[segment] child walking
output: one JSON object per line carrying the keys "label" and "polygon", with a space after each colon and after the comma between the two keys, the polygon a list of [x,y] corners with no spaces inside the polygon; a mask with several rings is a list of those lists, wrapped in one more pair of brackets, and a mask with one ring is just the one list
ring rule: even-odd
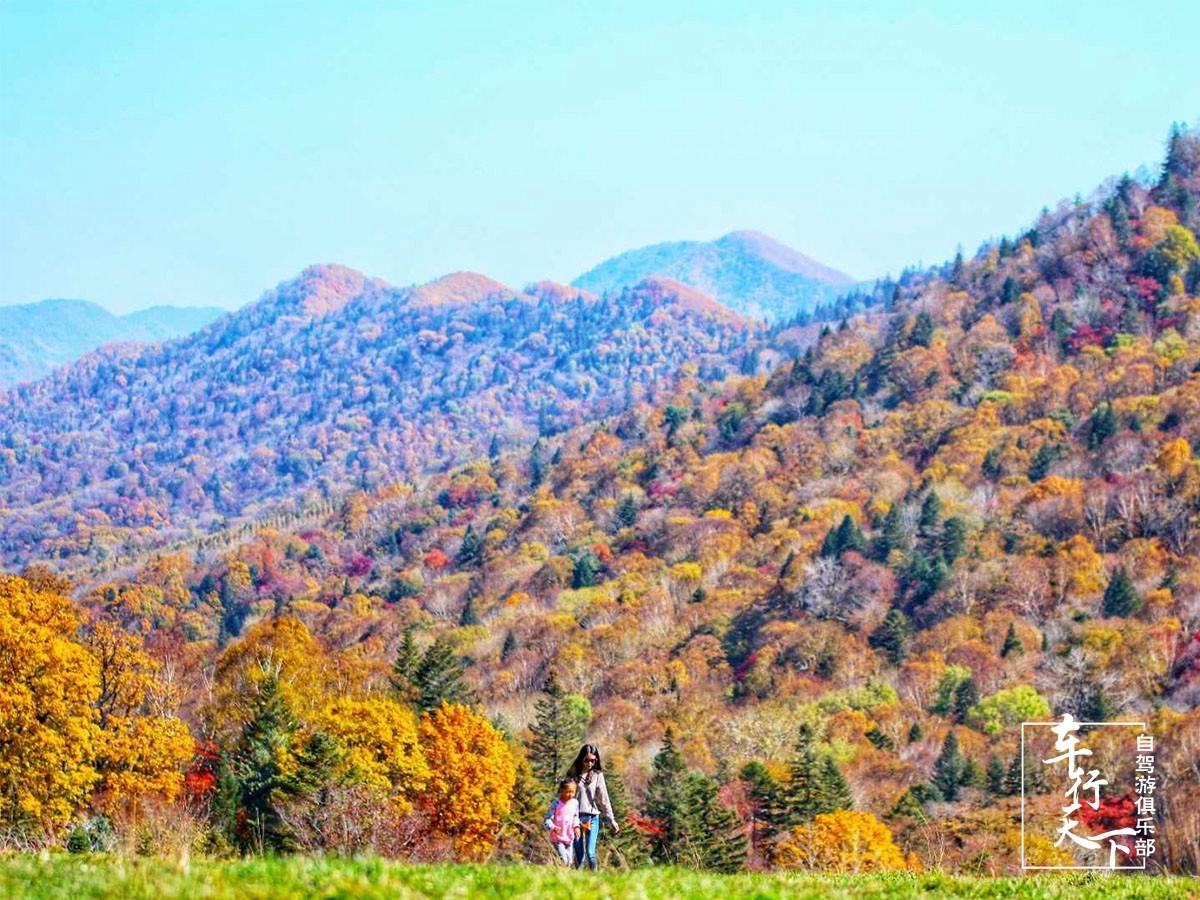
{"label": "child walking", "polygon": [[574,780],[566,778],[559,783],[558,796],[551,804],[544,823],[549,832],[549,837],[561,861],[569,867],[573,865],[574,845],[580,834],[579,804],[575,797],[576,785]]}

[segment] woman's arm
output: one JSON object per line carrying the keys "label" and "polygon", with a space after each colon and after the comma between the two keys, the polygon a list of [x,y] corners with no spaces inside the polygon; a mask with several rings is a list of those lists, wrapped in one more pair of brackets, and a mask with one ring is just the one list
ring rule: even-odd
{"label": "woman's arm", "polygon": [[597,773],[598,777],[594,795],[597,807],[614,830],[619,830],[617,823],[613,814],[609,798],[603,773]]}

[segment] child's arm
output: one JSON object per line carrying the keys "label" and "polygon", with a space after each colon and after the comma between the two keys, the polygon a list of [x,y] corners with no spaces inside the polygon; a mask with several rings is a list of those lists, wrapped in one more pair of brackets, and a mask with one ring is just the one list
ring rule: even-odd
{"label": "child's arm", "polygon": [[553,819],[554,814],[559,801],[556,797],[551,803],[548,810],[544,821],[544,825],[547,830],[552,830],[554,826]]}

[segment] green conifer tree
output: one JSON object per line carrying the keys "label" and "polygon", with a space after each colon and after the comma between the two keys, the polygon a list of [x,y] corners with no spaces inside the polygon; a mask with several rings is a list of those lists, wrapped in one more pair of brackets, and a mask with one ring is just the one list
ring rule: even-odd
{"label": "green conifer tree", "polygon": [[936,492],[930,491],[923,500],[920,512],[918,525],[922,532],[927,533],[936,527],[941,515],[942,503]]}
{"label": "green conifer tree", "polygon": [[1127,570],[1124,566],[1120,566],[1114,573],[1107,586],[1103,598],[1103,609],[1105,616],[1114,617],[1127,617],[1138,611],[1141,605],[1141,599],[1138,595]]}
{"label": "green conifer tree", "polygon": [[653,761],[651,778],[647,787],[645,806],[646,815],[656,823],[657,829],[650,839],[650,856],[656,863],[671,865],[680,863],[686,837],[684,817],[688,799],[685,787],[687,767],[682,755],[675,746],[673,731],[668,727],[664,736],[662,746]]}
{"label": "green conifer tree", "polygon": [[420,711],[432,711],[444,702],[469,704],[474,702],[472,692],[464,680],[465,667],[449,638],[442,634],[423,653],[412,677],[416,705]]}
{"label": "green conifer tree", "polygon": [[588,722],[584,717],[581,705],[571,701],[559,684],[552,669],[543,686],[543,696],[535,705],[535,719],[530,728],[531,737],[528,743],[528,754],[535,777],[545,790],[554,792],[560,779],[565,776],[567,770],[584,738]]}
{"label": "green conifer tree", "polygon": [[959,749],[957,738],[952,728],[944,740],[941,752],[935,763],[933,775],[930,785],[939,799],[948,802],[952,802],[958,799],[961,787],[965,784],[967,777],[967,764]]}
{"label": "green conifer tree", "polygon": [[881,651],[892,665],[899,666],[907,656],[908,646],[912,633],[912,628],[909,619],[900,609],[894,607],[889,610],[880,626],[872,633],[869,639],[870,646]]}
{"label": "green conifer tree", "polygon": [[414,678],[421,659],[421,653],[416,646],[413,636],[413,630],[411,626],[404,630],[392,667],[391,686],[400,699],[407,703],[415,702],[417,694],[414,682]]}
{"label": "green conifer tree", "polygon": [[685,839],[680,861],[691,867],[724,873],[736,872],[744,868],[747,855],[747,842],[735,812],[721,804],[718,798],[718,783],[698,772],[689,772],[684,779],[685,808]]}
{"label": "green conifer tree", "polygon": [[819,813],[828,813],[853,808],[853,799],[846,781],[840,770],[831,757],[825,756],[821,761],[819,776],[820,802]]}
{"label": "green conifer tree", "polygon": [[978,689],[972,677],[967,677],[956,686],[954,692],[951,711],[953,720],[959,724],[965,723],[969,710],[980,702],[980,697]]}
{"label": "green conifer tree", "polygon": [[479,625],[481,621],[475,607],[475,597],[472,595],[468,595],[459,619],[460,626],[470,626]]}
{"label": "green conifer tree", "polygon": [[818,758],[813,747],[813,730],[806,724],[801,724],[796,743],[788,768],[788,774],[778,793],[775,807],[765,811],[767,820],[775,831],[782,832],[809,821],[822,810],[823,799]]}
{"label": "green conifer tree", "polygon": [[635,498],[632,494],[625,494],[622,498],[617,507],[615,513],[615,518],[619,528],[624,528],[633,527],[636,523],[639,511],[637,502]]}
{"label": "green conifer tree", "polygon": [[500,658],[501,662],[506,662],[516,650],[518,645],[514,632],[510,629],[506,633],[505,639],[502,646]]}
{"label": "green conifer tree", "polygon": [[457,563],[461,566],[476,564],[482,561],[483,543],[472,524],[468,524],[467,528],[463,536],[457,555]]}
{"label": "green conifer tree", "polygon": [[1003,788],[1005,776],[1005,768],[1004,764],[998,755],[994,754],[990,758],[986,774],[987,783],[987,787],[990,793],[996,796],[1003,796]]}
{"label": "green conifer tree", "polygon": [[250,715],[235,746],[229,767],[235,793],[234,801],[240,822],[232,837],[244,852],[285,852],[294,848],[294,838],[282,819],[277,805],[278,793],[287,783],[282,763],[292,752],[298,726],[280,689],[277,673],[270,672],[259,684]]}
{"label": "green conifer tree", "polygon": [[1002,658],[1006,658],[1012,655],[1018,655],[1022,653],[1024,649],[1024,645],[1018,636],[1015,627],[1015,623],[1010,623],[1004,641],[1001,651]]}

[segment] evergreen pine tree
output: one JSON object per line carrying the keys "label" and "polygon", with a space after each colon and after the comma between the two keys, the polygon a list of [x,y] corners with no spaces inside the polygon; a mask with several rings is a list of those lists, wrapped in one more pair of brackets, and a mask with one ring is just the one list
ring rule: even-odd
{"label": "evergreen pine tree", "polygon": [[872,555],[877,561],[885,562],[893,550],[907,551],[908,547],[908,538],[901,517],[901,506],[900,502],[894,502],[885,516],[881,532],[872,544]]}
{"label": "evergreen pine tree", "polygon": [[1103,610],[1106,617],[1126,617],[1136,612],[1141,607],[1141,600],[1136,591],[1125,566],[1120,566],[1114,573],[1107,586],[1103,598]]}
{"label": "evergreen pine tree", "polygon": [[498,434],[493,433],[490,440],[488,451],[489,460],[495,461],[500,457],[501,448]]}
{"label": "evergreen pine tree", "polygon": [[506,632],[505,639],[502,646],[500,658],[501,662],[505,662],[517,650],[517,641],[514,633],[511,629]]}
{"label": "evergreen pine tree", "polygon": [[932,798],[929,789],[924,785],[914,785],[906,791],[888,814],[888,818],[895,819],[912,819],[919,823],[925,823],[929,818],[924,806],[925,802]]}
{"label": "evergreen pine tree", "polygon": [[987,787],[990,793],[996,796],[1003,795],[1005,775],[1005,767],[1002,761],[998,755],[994,754],[990,758],[986,774],[987,782]]}
{"label": "evergreen pine tree", "polygon": [[769,820],[769,811],[779,807],[779,794],[781,787],[762,762],[752,761],[743,766],[739,773],[739,778],[747,783],[753,826],[752,841],[757,844],[770,840],[777,833]]}
{"label": "evergreen pine tree", "polygon": [[717,782],[696,771],[685,775],[683,789],[686,800],[684,808],[685,822],[684,849],[680,861],[695,868],[727,873],[739,871],[744,867],[747,854],[747,844],[736,813],[719,802]]}
{"label": "evergreen pine tree", "polygon": [[831,757],[825,756],[821,763],[819,775],[820,801],[819,813],[828,813],[853,808],[853,799],[846,781],[840,770]]}
{"label": "evergreen pine tree", "polygon": [[633,527],[636,523],[639,511],[637,502],[632,494],[625,494],[616,509],[615,516],[617,522],[619,526],[624,528]]}
{"label": "evergreen pine tree", "polygon": [[597,583],[600,567],[599,561],[590,550],[578,556],[574,563],[572,577],[572,588],[579,589],[593,586]]}
{"label": "evergreen pine tree", "polygon": [[242,849],[250,852],[287,851],[293,848],[294,840],[290,831],[284,824],[277,809],[278,791],[286,785],[282,762],[292,752],[297,726],[280,688],[277,673],[269,672],[259,685],[250,716],[234,749],[229,768],[233,783],[235,808],[240,815],[242,827],[235,831],[234,838]]}
{"label": "evergreen pine tree", "polygon": [[657,831],[650,837],[650,854],[653,860],[661,864],[678,864],[684,848],[685,831],[683,818],[688,800],[685,785],[687,767],[682,755],[675,746],[672,730],[668,727],[664,736],[662,746],[653,761],[652,775],[647,787],[645,806],[646,815],[656,823]]}
{"label": "evergreen pine tree", "polygon": [[1090,419],[1087,445],[1089,450],[1096,450],[1110,437],[1117,431],[1117,420],[1110,403],[1104,402],[1097,406]]}
{"label": "evergreen pine tree", "polygon": [[[645,863],[648,857],[649,849],[645,834],[636,827],[623,827],[616,834],[607,834],[601,845],[601,866],[610,867],[610,860],[622,868],[629,868]],[[605,769],[605,781],[614,817],[622,826],[626,825],[633,807],[623,778],[618,770],[606,762]]]}
{"label": "evergreen pine tree", "polygon": [[1001,455],[1003,450],[999,447],[991,447],[985,454],[981,466],[981,473],[990,481],[997,481],[1002,474]]}
{"label": "evergreen pine tree", "polygon": [[929,312],[921,311],[916,316],[910,336],[910,344],[913,346],[930,347],[934,331],[934,324]]}
{"label": "evergreen pine tree", "polygon": [[960,752],[956,735],[951,728],[944,741],[941,752],[935,763],[932,780],[930,784],[939,799],[949,803],[958,799],[960,788],[966,781],[967,771],[966,761]]}
{"label": "evergreen pine tree", "polygon": [[402,701],[410,703],[415,701],[417,692],[414,683],[415,674],[421,659],[421,652],[417,649],[413,636],[413,630],[411,626],[404,630],[392,667],[391,684],[393,689]]}
{"label": "evergreen pine tree", "polygon": [[473,694],[464,681],[465,667],[448,637],[441,635],[423,653],[412,677],[416,705],[420,711],[430,711],[436,708],[443,702],[469,704],[473,702]]}
{"label": "evergreen pine tree", "polygon": [[927,533],[937,525],[941,514],[942,504],[939,496],[933,490],[926,495],[921,507],[918,524],[922,532]]}
{"label": "evergreen pine tree", "polygon": [[954,691],[951,710],[953,720],[959,724],[964,723],[970,709],[979,703],[980,697],[978,689],[972,677],[967,677],[957,685]]}
{"label": "evergreen pine tree", "polygon": [[812,729],[804,723],[799,730],[797,741],[789,764],[787,777],[778,792],[775,806],[765,811],[767,821],[778,833],[810,821],[813,816],[822,811],[822,794],[818,759],[814,750]]}
{"label": "evergreen pine tree", "polygon": [[510,810],[501,822],[495,854],[498,859],[506,861],[522,861],[535,862],[544,860],[546,848],[545,830],[542,823],[548,808],[545,786],[534,776],[530,763],[523,751],[510,743],[510,750],[516,763],[516,780],[514,785]]}
{"label": "evergreen pine tree", "polygon": [[541,485],[545,478],[545,464],[543,458],[544,447],[540,437],[534,444],[531,450],[529,464],[531,487],[535,489]]}
{"label": "evergreen pine tree", "polygon": [[941,539],[942,555],[947,565],[952,565],[962,554],[965,548],[966,538],[966,523],[958,517],[951,517],[944,520]]}
{"label": "evergreen pine tree", "polygon": [[1023,652],[1024,646],[1016,632],[1015,623],[1010,623],[1009,627],[1007,631],[1001,651],[1002,658],[1006,658],[1011,654],[1019,654]]}
{"label": "evergreen pine tree", "polygon": [[462,626],[472,626],[480,624],[481,621],[475,607],[475,599],[473,595],[468,595],[460,616],[459,624]]}
{"label": "evergreen pine tree", "polygon": [[850,516],[846,514],[838,527],[836,539],[837,549],[837,554],[850,550],[861,553],[866,550],[866,540],[858,526]]}
{"label": "evergreen pine tree", "polygon": [[555,791],[559,780],[564,777],[578,747],[582,744],[588,723],[583,717],[580,705],[571,702],[559,684],[552,669],[543,686],[544,697],[535,704],[535,720],[530,727],[531,737],[528,743],[528,754],[534,775],[546,790]]}
{"label": "evergreen pine tree", "polygon": [[889,610],[880,626],[872,633],[869,639],[870,646],[883,652],[891,664],[897,666],[905,659],[912,630],[911,624],[908,618],[900,609],[894,607]]}
{"label": "evergreen pine tree", "polygon": [[910,728],[908,735],[908,743],[911,744],[923,738],[923,730],[919,722],[914,722]]}
{"label": "evergreen pine tree", "polygon": [[457,563],[464,566],[477,563],[482,561],[483,542],[475,530],[472,524],[469,524],[463,536],[457,555]]}

